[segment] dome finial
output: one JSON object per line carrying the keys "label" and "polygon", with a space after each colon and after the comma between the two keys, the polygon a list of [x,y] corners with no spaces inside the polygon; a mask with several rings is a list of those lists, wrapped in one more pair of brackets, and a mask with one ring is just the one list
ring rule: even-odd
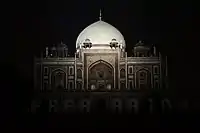
{"label": "dome finial", "polygon": [[101,22],[102,15],[101,10],[100,8],[100,13],[99,18]]}

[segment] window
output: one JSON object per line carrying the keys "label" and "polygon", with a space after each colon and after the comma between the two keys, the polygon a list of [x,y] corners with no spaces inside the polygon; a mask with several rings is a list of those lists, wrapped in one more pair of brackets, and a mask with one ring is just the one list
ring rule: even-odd
{"label": "window", "polygon": [[73,66],[69,66],[69,75],[73,75],[74,73]]}
{"label": "window", "polygon": [[44,75],[48,75],[48,67],[44,67]]}
{"label": "window", "polygon": [[129,66],[128,73],[131,74],[133,73],[133,66]]}

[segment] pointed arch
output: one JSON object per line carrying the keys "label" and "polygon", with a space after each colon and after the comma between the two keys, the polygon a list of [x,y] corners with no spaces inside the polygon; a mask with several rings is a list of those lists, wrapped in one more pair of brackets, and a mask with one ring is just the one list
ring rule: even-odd
{"label": "pointed arch", "polygon": [[136,80],[136,84],[137,88],[144,89],[151,88],[151,74],[149,70],[144,68],[142,68],[137,71],[136,72],[136,78],[137,76]]}
{"label": "pointed arch", "polygon": [[138,71],[145,70],[150,72],[147,68],[143,67],[141,68],[137,70],[136,69],[136,74]]}
{"label": "pointed arch", "polygon": [[113,84],[114,80],[114,70],[113,66],[109,63],[103,60],[99,60],[95,62],[90,65],[88,69],[88,86],[90,90],[92,88],[90,87],[97,88],[94,90],[99,90],[103,91],[103,90],[107,91],[105,90],[111,90],[109,89],[113,88],[114,82]]}
{"label": "pointed arch", "polygon": [[77,70],[77,76],[78,78],[82,78],[82,70],[83,69],[79,68]]}
{"label": "pointed arch", "polygon": [[103,60],[99,60],[93,63],[89,66],[89,70],[94,66],[100,63],[102,63],[109,66],[110,68],[114,69],[112,65],[109,63]]}
{"label": "pointed arch", "polygon": [[63,69],[59,68],[55,68],[57,69],[52,70],[51,74],[56,71],[61,71],[65,73],[66,75],[66,73]]}
{"label": "pointed arch", "polygon": [[120,71],[120,78],[125,78],[125,68],[121,68]]}
{"label": "pointed arch", "polygon": [[62,89],[66,88],[66,73],[63,69],[59,68],[55,69],[51,72],[51,89],[56,90],[64,90]]}

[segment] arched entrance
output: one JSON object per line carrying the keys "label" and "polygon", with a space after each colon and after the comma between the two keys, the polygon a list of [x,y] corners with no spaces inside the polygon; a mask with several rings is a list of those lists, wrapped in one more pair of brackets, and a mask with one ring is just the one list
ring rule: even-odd
{"label": "arched entrance", "polygon": [[57,69],[53,71],[51,75],[51,89],[54,90],[59,91],[63,91],[64,88],[66,88],[66,74],[63,70],[59,69]]}
{"label": "arched entrance", "polygon": [[136,72],[136,74],[137,78],[136,81],[137,85],[136,83],[137,87],[137,88],[144,89],[152,88],[151,87],[151,75],[149,71],[145,69],[140,69],[140,70]]}
{"label": "arched entrance", "polygon": [[112,89],[114,84],[113,81],[114,83],[114,70],[112,66],[108,63],[102,60],[100,60],[90,65],[88,73],[88,88],[93,91],[107,91]]}

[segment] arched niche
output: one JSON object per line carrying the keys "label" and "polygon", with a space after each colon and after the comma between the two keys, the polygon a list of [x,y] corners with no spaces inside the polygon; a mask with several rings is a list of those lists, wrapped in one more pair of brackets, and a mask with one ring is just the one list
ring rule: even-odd
{"label": "arched niche", "polygon": [[144,69],[141,69],[136,72],[136,78],[137,76],[136,81],[137,84],[136,85],[137,88],[144,89],[151,88],[151,74],[149,70],[142,68]]}
{"label": "arched niche", "polygon": [[88,71],[89,69],[88,74],[88,88],[91,89],[90,87],[92,87],[92,90],[95,91],[95,90],[98,91],[106,91],[112,89],[114,84],[113,85],[114,79],[114,67],[113,69],[112,65],[105,61],[101,60],[97,61],[90,65]]}
{"label": "arched niche", "polygon": [[51,75],[51,88],[54,90],[61,90],[65,88],[66,88],[66,75],[65,71],[64,71],[61,69],[57,69],[53,71]]}
{"label": "arched niche", "polygon": [[123,67],[120,71],[120,78],[125,78],[125,69]]}
{"label": "arched niche", "polygon": [[79,69],[77,69],[77,78],[82,78],[82,71],[79,67]]}

